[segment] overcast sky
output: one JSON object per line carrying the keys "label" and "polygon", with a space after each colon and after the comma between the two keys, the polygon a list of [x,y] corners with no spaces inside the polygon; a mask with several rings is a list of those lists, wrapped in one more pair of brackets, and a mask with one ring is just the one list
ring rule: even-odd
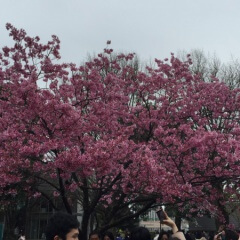
{"label": "overcast sky", "polygon": [[230,61],[232,57],[240,59],[240,0],[0,0],[0,43],[1,47],[11,43],[8,33],[5,28],[5,23],[10,22],[18,28],[24,28],[30,36],[34,36],[39,35],[43,42],[50,39],[51,34],[57,35],[61,41],[61,54],[64,61],[79,63],[86,58],[87,53],[99,53],[106,45],[107,39],[112,41],[111,47],[117,51],[130,52],[135,52],[144,60],[169,57],[171,52],[177,53],[180,49],[188,52],[192,49],[200,49],[205,51],[206,53],[215,54],[224,62]]}

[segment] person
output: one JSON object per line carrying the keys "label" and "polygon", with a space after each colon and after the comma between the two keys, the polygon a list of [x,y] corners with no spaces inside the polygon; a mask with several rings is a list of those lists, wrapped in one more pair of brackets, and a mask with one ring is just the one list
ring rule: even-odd
{"label": "person", "polygon": [[162,210],[163,214],[163,221],[162,219],[161,224],[164,224],[170,227],[171,228],[173,233],[171,237],[172,240],[186,240],[184,235],[183,232],[179,231],[179,230],[175,223],[167,214],[164,210]]}
{"label": "person", "polygon": [[224,240],[222,239],[226,237],[224,236],[223,238],[223,233],[225,236],[225,232],[224,231],[220,231],[222,232],[219,232],[214,236],[214,240]]}
{"label": "person", "polygon": [[61,212],[57,212],[50,218],[46,228],[45,234],[46,236],[46,240],[78,240],[79,230],[79,223],[76,216],[71,215],[67,213]]}
{"label": "person", "polygon": [[131,231],[130,236],[130,240],[151,240],[151,235],[148,229],[144,227],[137,227]]}
{"label": "person", "polygon": [[126,229],[124,233],[124,240],[130,240],[130,233],[128,229]]}
{"label": "person", "polygon": [[108,231],[104,233],[103,236],[103,240],[114,240],[114,236],[112,232]]}
{"label": "person", "polygon": [[225,229],[225,240],[239,240],[240,237],[239,236],[237,232],[229,229]]}
{"label": "person", "polygon": [[168,240],[169,238],[169,233],[164,231],[161,231],[161,232],[158,237],[158,240]]}
{"label": "person", "polygon": [[123,240],[123,239],[120,233],[117,233],[117,235],[116,240]]}
{"label": "person", "polygon": [[218,233],[214,236],[214,240],[239,240],[240,238],[237,232],[227,228],[223,225],[221,225],[218,230]]}
{"label": "person", "polygon": [[214,240],[225,240],[225,231],[226,229],[224,225],[220,225],[218,229],[218,231],[214,236]]}
{"label": "person", "polygon": [[240,240],[240,238],[239,234],[235,231],[226,227],[225,225],[220,225],[218,229],[217,235],[216,233],[213,239],[216,240]]}
{"label": "person", "polygon": [[100,240],[100,234],[96,231],[92,231],[89,235],[89,240]]}
{"label": "person", "polygon": [[195,240],[196,238],[194,234],[188,231],[187,231],[185,235],[186,240]]}

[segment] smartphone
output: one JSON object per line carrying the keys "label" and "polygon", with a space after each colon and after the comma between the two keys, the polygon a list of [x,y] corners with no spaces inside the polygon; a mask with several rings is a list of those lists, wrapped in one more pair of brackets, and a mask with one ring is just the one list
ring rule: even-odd
{"label": "smartphone", "polygon": [[161,223],[165,218],[165,215],[162,208],[160,208],[160,209],[156,211],[156,213]]}

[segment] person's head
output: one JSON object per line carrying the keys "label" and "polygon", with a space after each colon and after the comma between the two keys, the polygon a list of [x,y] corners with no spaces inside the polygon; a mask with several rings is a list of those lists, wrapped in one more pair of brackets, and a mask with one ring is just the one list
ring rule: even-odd
{"label": "person's head", "polygon": [[238,240],[239,238],[239,236],[237,232],[229,229],[225,229],[225,240]]}
{"label": "person's head", "polygon": [[103,240],[114,240],[114,236],[113,233],[108,231],[109,232],[105,232],[103,235]]}
{"label": "person's head", "polygon": [[94,231],[90,233],[89,236],[89,240],[100,240],[100,234],[96,231]]}
{"label": "person's head", "polygon": [[151,240],[151,235],[148,229],[144,227],[138,227],[134,229],[133,229],[130,234],[130,240]]}
{"label": "person's head", "polygon": [[226,229],[225,225],[220,225],[218,229],[218,232],[221,232],[225,230]]}
{"label": "person's head", "polygon": [[161,231],[161,233],[159,235],[158,240],[168,240],[169,238],[169,234],[167,232],[163,231]]}
{"label": "person's head", "polygon": [[78,240],[79,230],[78,231],[79,225],[79,223],[76,217],[67,213],[61,212],[57,212],[50,218],[48,224],[46,228],[46,240]]}

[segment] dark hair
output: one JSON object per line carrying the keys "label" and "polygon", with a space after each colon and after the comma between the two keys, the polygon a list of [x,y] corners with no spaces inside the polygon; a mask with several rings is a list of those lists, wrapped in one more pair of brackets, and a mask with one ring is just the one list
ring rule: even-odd
{"label": "dark hair", "polygon": [[163,236],[163,235],[167,235],[168,239],[169,239],[169,233],[165,231],[161,231],[158,237],[158,240],[161,240]]}
{"label": "dark hair", "polygon": [[239,236],[238,233],[232,230],[228,229],[226,229],[225,232],[225,239],[228,240],[238,240]]}
{"label": "dark hair", "polygon": [[103,240],[105,236],[107,236],[111,239],[109,240],[114,240],[114,236],[112,232],[108,231],[104,233],[103,236]]}
{"label": "dark hair", "polygon": [[46,234],[46,240],[53,240],[56,235],[57,235],[64,240],[66,239],[66,235],[72,230],[70,229],[78,229],[79,227],[79,223],[76,216],[68,214],[68,213],[61,212],[57,212],[50,218],[45,232]]}
{"label": "dark hair", "polygon": [[151,236],[149,230],[147,228],[143,227],[138,227],[134,229],[133,229],[130,234],[130,240],[151,240]]}
{"label": "dark hair", "polygon": [[96,230],[92,231],[89,235],[89,240],[92,235],[97,235],[99,238],[100,240],[100,233],[97,231]]}

